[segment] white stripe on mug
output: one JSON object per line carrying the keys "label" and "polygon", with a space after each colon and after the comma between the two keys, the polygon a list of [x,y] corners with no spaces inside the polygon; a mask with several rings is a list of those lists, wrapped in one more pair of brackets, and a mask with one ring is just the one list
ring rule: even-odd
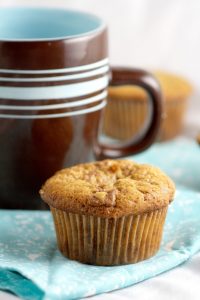
{"label": "white stripe on mug", "polygon": [[4,105],[0,105],[0,110],[26,110],[30,111],[39,110],[49,110],[54,109],[71,108],[79,106],[81,106],[97,102],[107,97],[107,91],[103,91],[103,92],[95,96],[88,98],[76,101],[69,102],[65,103],[53,104],[36,106],[32,105],[33,106],[28,105],[30,106]]}
{"label": "white stripe on mug", "polygon": [[90,70],[101,67],[107,64],[108,64],[108,58],[106,58],[102,60],[91,64],[79,66],[66,68],[58,69],[40,70],[26,70],[8,69],[0,69],[0,73],[20,74],[44,74],[63,73],[71,73],[85,71]]}
{"label": "white stripe on mug", "polygon": [[56,99],[66,99],[83,96],[105,89],[108,85],[108,75],[97,79],[84,82],[65,85],[50,86],[44,87],[20,87],[0,86],[0,99],[24,100],[42,100],[47,99],[45,100]]}
{"label": "white stripe on mug", "polygon": [[107,73],[109,71],[109,67],[108,65],[98,69],[87,72],[70,75],[59,76],[55,77],[48,77],[26,78],[16,78],[4,77],[0,77],[0,82],[44,82],[61,81],[74,80],[87,78],[103,74]]}
{"label": "white stripe on mug", "polygon": [[43,119],[54,118],[69,117],[74,116],[91,113],[102,109],[106,105],[107,101],[105,100],[99,104],[95,106],[89,108],[76,111],[61,113],[53,114],[35,115],[26,115],[8,114],[0,114],[0,120],[1,118],[6,119]]}

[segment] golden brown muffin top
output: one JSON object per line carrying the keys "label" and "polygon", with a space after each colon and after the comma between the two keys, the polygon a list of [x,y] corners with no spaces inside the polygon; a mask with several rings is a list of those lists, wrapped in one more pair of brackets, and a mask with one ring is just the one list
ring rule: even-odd
{"label": "golden brown muffin top", "polygon": [[54,176],[47,180],[41,189],[40,194],[43,200],[53,207],[62,210],[74,213],[78,213],[103,217],[118,217],[131,214],[138,214],[158,209],[167,205],[172,201],[175,190],[175,186],[171,179],[164,174],[160,169],[146,164],[138,164],[129,160],[104,160],[104,161],[82,164],[59,171]]}
{"label": "golden brown muffin top", "polygon": [[[163,93],[164,98],[166,101],[175,100],[180,100],[185,99],[191,95],[192,91],[192,86],[187,80],[180,76],[161,71],[156,71],[152,73],[158,81],[160,83],[161,89]],[[140,100],[147,100],[147,95],[143,88],[129,85],[124,85],[126,86],[110,86],[108,90],[109,94],[109,98],[114,99],[122,99],[129,100],[127,99]]]}

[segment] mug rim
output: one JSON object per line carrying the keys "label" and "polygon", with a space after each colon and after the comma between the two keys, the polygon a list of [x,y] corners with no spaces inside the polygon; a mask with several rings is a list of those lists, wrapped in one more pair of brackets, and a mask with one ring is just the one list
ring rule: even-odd
{"label": "mug rim", "polygon": [[84,37],[82,38],[97,34],[106,29],[107,25],[105,21],[101,18],[95,14],[84,11],[73,9],[69,9],[63,8],[65,9],[55,7],[35,6],[14,6],[10,7],[8,6],[4,6],[6,7],[2,7],[1,12],[9,11],[11,12],[27,10],[28,11],[35,11],[57,13],[67,13],[76,14],[78,18],[78,16],[86,17],[96,19],[97,22],[99,22],[99,25],[95,28],[91,30],[88,30],[82,33],[80,33],[69,35],[70,34],[63,35],[56,37],[49,37],[27,38],[2,38],[0,35],[0,42],[6,42],[10,43],[15,42],[19,43],[24,42],[22,43],[41,42],[50,42],[66,40],[74,40]]}

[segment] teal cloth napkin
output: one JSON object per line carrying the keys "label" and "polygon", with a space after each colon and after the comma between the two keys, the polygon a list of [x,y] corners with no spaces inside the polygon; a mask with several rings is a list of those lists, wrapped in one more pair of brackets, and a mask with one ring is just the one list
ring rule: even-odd
{"label": "teal cloth napkin", "polygon": [[164,236],[161,248],[156,256],[148,260],[136,264],[113,267],[101,267],[85,265],[65,258],[57,251],[56,241],[51,214],[47,212],[35,211],[16,211],[0,210],[0,289],[12,292],[24,299],[38,300],[43,299],[49,300],[76,299],[125,287],[145,280],[175,267],[185,261],[200,249],[200,149],[195,143],[184,140],[177,140],[169,143],[157,144],[144,153],[134,156],[135,161],[152,163],[160,167],[174,179],[177,185],[176,197],[169,210],[164,230]]}

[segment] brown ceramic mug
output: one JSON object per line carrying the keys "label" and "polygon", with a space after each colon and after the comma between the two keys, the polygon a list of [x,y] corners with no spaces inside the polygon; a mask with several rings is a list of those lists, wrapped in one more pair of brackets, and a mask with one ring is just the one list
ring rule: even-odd
{"label": "brown ceramic mug", "polygon": [[[161,97],[159,87],[155,79],[147,72],[140,70],[116,68],[110,70],[108,60],[107,27],[98,17],[85,13],[55,9],[35,8],[1,8],[0,15],[1,22],[0,37],[0,208],[11,208],[36,209],[43,208],[38,196],[38,189],[46,179],[59,169],[79,163],[107,157],[114,158],[132,154],[142,151],[151,145],[155,138],[160,125],[161,113]],[[125,145],[107,145],[99,142],[99,127],[101,115],[106,102],[107,88],[111,74],[111,84],[115,85],[132,84],[143,87],[149,95],[152,109],[151,118],[148,128],[142,137]]]}

